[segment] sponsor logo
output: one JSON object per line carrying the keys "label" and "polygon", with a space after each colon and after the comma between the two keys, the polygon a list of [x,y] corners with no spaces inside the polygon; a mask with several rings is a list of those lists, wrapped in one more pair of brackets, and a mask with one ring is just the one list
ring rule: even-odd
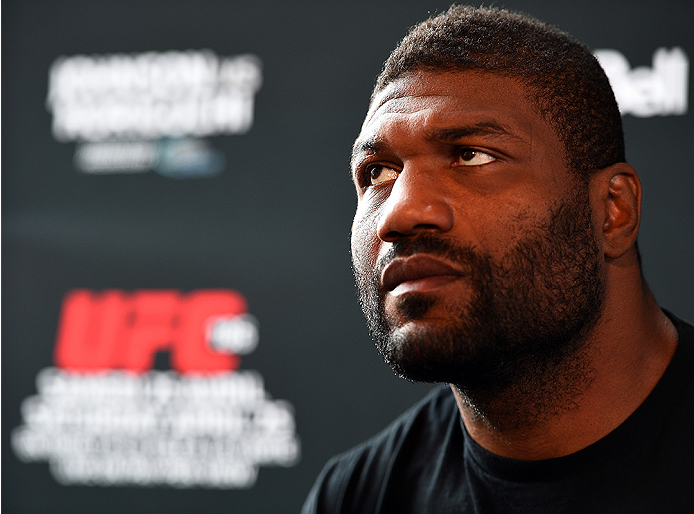
{"label": "sponsor logo", "polygon": [[201,138],[214,135],[245,134],[252,126],[255,95],[262,83],[261,62],[255,55],[219,57],[210,50],[178,52],[179,51],[61,57],[50,68],[46,106],[52,114],[52,133],[57,141],[77,143],[74,161],[78,170],[92,174],[134,173],[152,170],[171,178],[214,176],[224,167],[224,157]]}
{"label": "sponsor logo", "polygon": [[[62,484],[103,485],[162,485],[181,487],[249,488],[256,482],[260,465],[293,466],[301,456],[292,406],[284,400],[273,400],[265,390],[261,375],[256,371],[239,369],[240,357],[253,351],[258,343],[258,322],[247,310],[242,295],[229,290],[201,290],[185,294],[174,290],[104,291],[75,290],[64,298],[55,351],[55,366],[41,370],[37,377],[37,394],[26,399],[21,406],[24,424],[12,432],[12,445],[17,456],[25,462],[48,461],[52,475]],[[159,355],[168,355],[172,369],[153,369]]]}
{"label": "sponsor logo", "polygon": [[657,48],[652,59],[652,67],[642,66],[632,68],[628,60],[621,52],[611,49],[601,49],[594,52],[610,81],[622,115],[630,114],[639,117],[678,115],[686,115],[688,108],[688,94],[689,60],[683,49],[676,47],[671,49]]}

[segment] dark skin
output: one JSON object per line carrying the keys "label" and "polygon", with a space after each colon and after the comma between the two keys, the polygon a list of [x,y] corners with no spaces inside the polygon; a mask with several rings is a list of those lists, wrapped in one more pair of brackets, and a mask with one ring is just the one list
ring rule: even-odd
{"label": "dark skin", "polygon": [[[576,189],[577,176],[568,169],[563,145],[552,127],[535,111],[526,87],[515,79],[485,72],[462,71],[441,73],[417,72],[394,81],[375,97],[354,148],[352,170],[359,199],[352,231],[352,250],[355,267],[373,268],[395,242],[427,231],[478,249],[500,263],[515,242],[546,222],[553,205]],[[595,172],[587,185],[593,232],[599,251],[599,273],[606,290],[598,319],[582,337],[581,368],[588,371],[580,378],[556,368],[557,392],[549,402],[532,397],[532,388],[509,385],[491,395],[468,393],[452,385],[465,426],[475,441],[495,454],[527,461],[569,455],[599,440],[620,425],[648,396],[666,369],[676,346],[677,333],[642,279],[634,246],[640,221],[641,185],[635,170],[623,162]],[[394,333],[413,335],[450,324],[453,307],[472,302],[471,290],[464,274],[444,258],[418,254],[401,259],[381,276],[385,312]],[[424,315],[413,317],[400,307],[404,295],[426,295],[437,299]],[[524,401],[533,415],[522,418]]]}

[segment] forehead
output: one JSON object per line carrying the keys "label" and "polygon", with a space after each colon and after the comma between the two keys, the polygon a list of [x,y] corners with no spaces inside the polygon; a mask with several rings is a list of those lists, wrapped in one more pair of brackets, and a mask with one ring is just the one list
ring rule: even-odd
{"label": "forehead", "polygon": [[563,150],[556,134],[537,111],[530,97],[531,90],[519,80],[498,74],[476,71],[435,72],[423,71],[406,75],[391,83],[373,99],[355,146],[355,152],[360,147],[359,143],[379,136],[385,127],[394,124],[404,125],[412,130],[444,128],[448,126],[460,126],[482,124],[494,125],[503,128],[508,134],[533,142],[541,141],[544,145],[554,145]]}

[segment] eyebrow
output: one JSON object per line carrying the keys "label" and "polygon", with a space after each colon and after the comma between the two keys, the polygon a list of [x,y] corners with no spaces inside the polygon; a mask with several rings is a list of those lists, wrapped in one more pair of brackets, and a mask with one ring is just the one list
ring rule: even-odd
{"label": "eyebrow", "polygon": [[351,168],[354,168],[358,155],[363,154],[374,154],[383,150],[387,146],[385,142],[377,138],[370,138],[365,140],[356,140],[353,146],[350,160]]}
{"label": "eyebrow", "polygon": [[471,136],[482,136],[503,137],[515,139],[525,142],[527,141],[502,124],[491,121],[486,121],[470,125],[455,127],[435,129],[426,134],[427,139],[447,143],[455,142],[461,138]]}
{"label": "eyebrow", "polygon": [[[428,140],[446,143],[454,143],[462,138],[472,136],[481,136],[507,138],[514,139],[527,144],[527,141],[502,124],[492,121],[486,121],[469,125],[435,129],[426,133],[425,136]],[[374,154],[379,152],[388,146],[384,141],[377,138],[371,138],[363,140],[358,140],[354,143],[351,156],[351,167],[353,168],[360,154]]]}

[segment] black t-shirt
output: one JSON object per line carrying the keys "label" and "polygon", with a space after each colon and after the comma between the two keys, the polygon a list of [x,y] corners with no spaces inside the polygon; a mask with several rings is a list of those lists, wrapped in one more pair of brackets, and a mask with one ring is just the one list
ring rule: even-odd
{"label": "black t-shirt", "polygon": [[523,461],[498,456],[482,448],[467,434],[452,393],[448,387],[438,388],[372,439],[329,461],[318,478],[306,501],[302,513],[479,513],[694,513],[694,327],[671,316],[679,334],[677,349],[663,377],[643,404],[618,428],[589,447],[565,457],[538,461]]}

